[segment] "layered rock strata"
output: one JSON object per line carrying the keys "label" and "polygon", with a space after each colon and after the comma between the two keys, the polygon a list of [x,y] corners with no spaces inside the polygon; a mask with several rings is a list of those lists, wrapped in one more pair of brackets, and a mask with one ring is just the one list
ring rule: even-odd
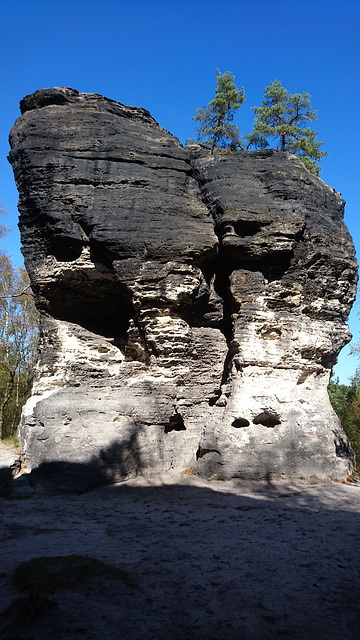
{"label": "layered rock strata", "polygon": [[245,478],[346,477],[353,469],[353,457],[345,435],[329,403],[326,389],[332,365],[350,336],[345,322],[355,296],[357,273],[353,244],[342,219],[344,204],[339,194],[308,172],[296,157],[272,151],[213,156],[196,146],[185,149],[144,110],[119,104],[96,94],[83,94],[66,87],[38,91],[21,102],[22,114],[10,133],[10,157],[19,191],[20,226],[25,262],[42,316],[40,358],[33,393],[24,410],[20,433],[23,452],[35,482],[60,489],[84,488],[133,476],[188,469],[209,478]]}

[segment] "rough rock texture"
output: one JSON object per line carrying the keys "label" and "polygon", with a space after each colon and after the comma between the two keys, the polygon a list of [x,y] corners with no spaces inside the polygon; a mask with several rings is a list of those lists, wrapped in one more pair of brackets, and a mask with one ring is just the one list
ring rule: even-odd
{"label": "rough rock texture", "polygon": [[21,102],[21,114],[10,133],[10,157],[20,195],[20,224],[25,262],[43,319],[38,373],[32,396],[24,410],[20,436],[27,463],[36,482],[61,489],[82,488],[101,482],[191,467],[205,477],[281,478],[319,476],[347,477],[353,467],[353,456],[338,420],[330,406],[326,389],[332,365],[350,336],[345,322],[355,296],[357,273],[353,244],[342,220],[344,204],[339,194],[308,172],[296,157],[281,152],[251,152],[211,157],[207,151],[195,146],[186,150],[143,109],[128,107],[94,94],[82,94],[66,87],[36,91]]}

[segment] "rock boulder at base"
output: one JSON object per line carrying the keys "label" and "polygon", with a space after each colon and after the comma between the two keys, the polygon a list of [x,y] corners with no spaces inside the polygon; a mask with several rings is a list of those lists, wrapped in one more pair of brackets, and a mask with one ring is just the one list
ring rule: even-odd
{"label": "rock boulder at base", "polygon": [[296,156],[270,150],[211,156],[208,151],[195,146],[184,150],[176,138],[157,124],[147,111],[67,88],[40,90],[21,101],[22,115],[12,128],[10,158],[19,192],[20,226],[25,263],[42,317],[39,361],[32,396],[24,408],[20,432],[21,446],[34,482],[54,490],[77,490],[138,475],[149,476],[193,467],[193,472],[209,478],[286,479],[311,476],[345,478],[353,470],[353,454],[327,396],[327,383],[338,353],[351,337],[345,322],[356,294],[357,270],[353,244],[343,221],[344,203],[338,193],[308,171]]}

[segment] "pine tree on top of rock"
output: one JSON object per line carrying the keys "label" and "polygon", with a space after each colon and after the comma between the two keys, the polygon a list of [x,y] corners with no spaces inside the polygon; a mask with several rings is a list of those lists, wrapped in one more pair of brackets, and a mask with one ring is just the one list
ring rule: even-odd
{"label": "pine tree on top of rock", "polygon": [[197,114],[192,118],[199,123],[197,130],[197,141],[210,149],[212,155],[216,149],[224,149],[228,148],[232,150],[242,149],[239,129],[233,122],[235,111],[240,108],[243,103],[246,99],[244,88],[238,90],[234,83],[234,76],[228,71],[221,74],[217,68],[216,73],[217,86],[215,90],[215,97],[206,108],[197,109]]}
{"label": "pine tree on top of rock", "polygon": [[265,89],[263,104],[259,107],[252,107],[255,113],[255,119],[253,132],[247,136],[248,142],[248,147],[263,148],[269,146],[268,138],[275,140],[276,148],[282,151],[288,151],[298,156],[309,170],[317,176],[321,170],[317,162],[328,153],[319,149],[325,143],[316,141],[317,132],[306,126],[306,124],[317,120],[317,112],[311,109],[309,93],[298,93],[291,95],[288,90],[283,87],[279,81],[275,80]]}

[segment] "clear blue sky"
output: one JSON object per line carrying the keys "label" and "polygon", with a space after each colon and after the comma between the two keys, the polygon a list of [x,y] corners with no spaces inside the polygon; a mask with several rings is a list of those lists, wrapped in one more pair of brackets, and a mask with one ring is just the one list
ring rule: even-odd
{"label": "clear blue sky", "polygon": [[[0,200],[9,212],[7,223],[13,230],[3,243],[17,264],[22,264],[17,229],[17,193],[7,155],[9,151],[8,133],[19,113],[18,103],[22,97],[40,88],[55,86],[68,86],[84,92],[97,92],[123,103],[147,108],[159,123],[182,141],[193,135],[193,116],[197,107],[205,106],[214,96],[216,68],[234,73],[238,88],[244,86],[248,100],[237,114],[237,123],[243,134],[252,129],[253,115],[249,107],[261,105],[264,87],[277,78],[291,93],[307,91],[311,94],[312,107],[317,110],[319,119],[315,125],[330,157],[322,159],[322,178],[342,194],[347,203],[345,218],[356,245],[360,249],[359,109],[360,99],[360,0],[0,0],[0,29],[2,60],[0,66],[1,89],[0,112]],[[345,348],[335,371],[344,383],[360,362]],[[359,307],[355,305],[349,321],[355,341],[360,341]]]}

